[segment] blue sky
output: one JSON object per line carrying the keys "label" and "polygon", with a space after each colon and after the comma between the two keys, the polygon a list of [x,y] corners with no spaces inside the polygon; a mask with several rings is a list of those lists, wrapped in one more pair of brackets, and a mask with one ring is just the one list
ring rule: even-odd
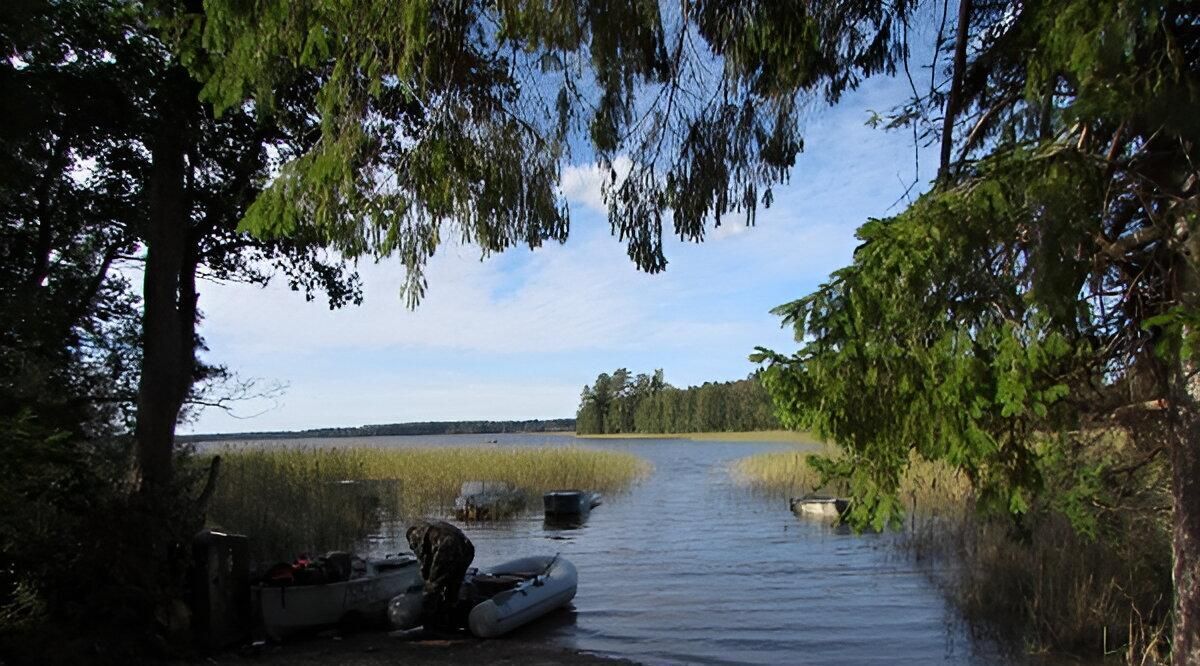
{"label": "blue sky", "polygon": [[[837,108],[814,107],[805,126],[805,147],[787,185],[777,188],[775,205],[759,212],[756,226],[748,229],[732,218],[700,244],[669,242],[667,272],[651,276],[637,271],[609,230],[600,199],[598,170],[582,164],[565,170],[561,186],[571,205],[572,227],[569,241],[535,250],[519,249],[481,261],[476,247],[444,246],[428,267],[429,291],[417,311],[406,310],[400,291],[403,275],[398,261],[359,265],[365,288],[364,305],[331,312],[321,300],[309,303],[281,283],[264,288],[238,284],[204,284],[201,288],[202,330],[210,349],[205,359],[228,366],[242,377],[287,385],[281,397],[237,403],[232,413],[207,408],[183,432],[221,432],[292,429],[435,420],[559,418],[573,416],[581,388],[599,374],[622,366],[639,373],[663,367],[668,382],[678,386],[744,377],[755,368],[746,358],[758,344],[789,352],[797,346],[769,309],[813,291],[832,271],[848,263],[855,244],[853,232],[866,218],[898,212],[894,205],[914,178],[912,133],[879,131],[865,126],[870,110],[884,111],[905,100],[909,85],[901,79],[874,79],[844,98]],[[917,191],[932,177],[936,155],[923,149]]]}

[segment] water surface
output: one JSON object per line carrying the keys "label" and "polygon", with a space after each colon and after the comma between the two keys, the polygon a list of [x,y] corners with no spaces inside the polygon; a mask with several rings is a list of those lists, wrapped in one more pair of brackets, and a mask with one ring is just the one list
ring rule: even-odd
{"label": "water surface", "polygon": [[[503,640],[550,642],[571,648],[656,664],[698,663],[713,664],[837,664],[1000,663],[994,652],[970,640],[962,624],[924,574],[893,549],[891,535],[855,535],[792,515],[784,501],[752,496],[738,488],[729,475],[729,463],[744,456],[794,446],[776,443],[633,439],[574,440],[552,435],[466,435],[275,441],[266,445],[363,446],[396,447],[479,444],[495,439],[499,446],[582,446],[630,452],[654,464],[653,473],[625,494],[608,498],[577,530],[545,526],[540,512],[498,523],[459,524],[475,544],[477,567],[521,556],[559,552],[577,566],[580,584],[572,609],[523,629]],[[402,539],[373,544],[380,551],[408,550]]]}

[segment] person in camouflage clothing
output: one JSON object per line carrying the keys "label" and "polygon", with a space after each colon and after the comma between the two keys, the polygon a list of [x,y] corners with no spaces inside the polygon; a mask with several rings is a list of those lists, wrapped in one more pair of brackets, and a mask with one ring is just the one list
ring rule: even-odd
{"label": "person in camouflage clothing", "polygon": [[456,527],[444,521],[431,521],[423,520],[412,526],[406,532],[407,542],[419,561],[424,585],[422,618],[425,627],[440,630],[454,630],[464,625],[459,616],[459,592],[467,570],[474,558],[474,547],[470,540]]}

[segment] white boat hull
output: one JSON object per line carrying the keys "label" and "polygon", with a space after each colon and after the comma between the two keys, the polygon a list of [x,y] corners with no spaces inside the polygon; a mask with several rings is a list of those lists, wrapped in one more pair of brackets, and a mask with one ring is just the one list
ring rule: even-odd
{"label": "white boat hull", "polygon": [[419,589],[422,584],[420,569],[414,558],[401,565],[370,572],[367,576],[343,581],[315,585],[265,586],[256,588],[262,620],[267,635],[277,641],[305,631],[339,624],[347,619],[386,622],[388,601],[415,586]]}
{"label": "white boat hull", "polygon": [[849,500],[838,498],[795,498],[790,501],[790,509],[797,515],[810,516],[833,519],[840,518],[848,510]]}
{"label": "white boat hull", "polygon": [[491,638],[505,634],[567,604],[574,598],[577,588],[577,572],[573,564],[563,558],[546,556],[522,558],[501,564],[484,572],[493,575],[502,575],[520,572],[543,571],[540,575],[522,582],[513,589],[503,591],[473,607],[469,615],[468,628],[473,635],[482,638]]}

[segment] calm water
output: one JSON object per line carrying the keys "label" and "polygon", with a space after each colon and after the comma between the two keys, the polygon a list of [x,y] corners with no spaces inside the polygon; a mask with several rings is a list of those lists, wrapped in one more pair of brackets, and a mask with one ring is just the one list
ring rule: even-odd
{"label": "calm water", "polygon": [[[891,548],[889,535],[853,535],[793,516],[784,502],[754,497],[738,489],[728,474],[729,462],[754,453],[789,448],[787,444],[664,440],[573,440],[555,436],[478,435],[464,436],[305,440],[304,445],[418,446],[475,444],[498,438],[499,445],[559,446],[567,444],[631,452],[655,465],[651,475],[626,494],[608,498],[578,530],[545,527],[540,512],[502,523],[461,525],[476,547],[476,566],[484,566],[520,556],[560,552],[579,568],[579,586],[573,609],[514,633],[508,640],[550,642],[585,651],[624,657],[651,664],[697,663],[718,664],[1001,663],[992,650],[969,641],[965,629],[925,576]],[[376,543],[380,550],[408,550],[404,543]]]}

